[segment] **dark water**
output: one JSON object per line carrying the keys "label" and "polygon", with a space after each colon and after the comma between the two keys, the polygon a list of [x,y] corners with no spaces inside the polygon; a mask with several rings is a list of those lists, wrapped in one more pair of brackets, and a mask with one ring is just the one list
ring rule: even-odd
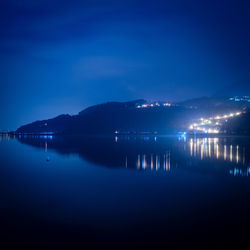
{"label": "dark water", "polygon": [[0,149],[1,241],[1,246],[5,245],[4,249],[25,247],[33,249],[64,248],[117,248],[143,248],[150,247],[154,249],[170,247],[215,245],[248,244],[250,229],[250,142],[248,137],[206,138],[190,138],[174,136],[164,137],[83,137],[35,136],[37,137],[0,138]]}

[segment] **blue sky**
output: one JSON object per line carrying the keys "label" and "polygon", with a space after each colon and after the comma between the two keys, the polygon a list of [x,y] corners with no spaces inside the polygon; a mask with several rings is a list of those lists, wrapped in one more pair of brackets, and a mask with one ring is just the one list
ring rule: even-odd
{"label": "blue sky", "polygon": [[240,82],[249,83],[250,29],[249,5],[247,1],[109,1],[64,1],[54,0],[22,1],[2,0],[0,4],[0,80],[1,84],[0,101],[0,129],[14,129],[23,124],[36,120],[49,118],[64,113],[75,114],[90,105],[110,101],[125,101],[140,98],[151,100],[166,100],[175,101],[212,94],[225,86]]}

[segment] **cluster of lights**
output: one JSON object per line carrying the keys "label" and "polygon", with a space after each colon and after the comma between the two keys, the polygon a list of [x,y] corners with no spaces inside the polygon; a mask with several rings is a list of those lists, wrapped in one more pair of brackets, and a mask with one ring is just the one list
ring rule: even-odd
{"label": "cluster of lights", "polygon": [[191,128],[190,126],[190,129],[206,133],[219,133],[220,132],[219,129],[218,129],[214,128],[216,129],[208,128],[208,129],[201,127]]}
{"label": "cluster of lights", "polygon": [[163,106],[171,106],[171,103],[163,103]]}
{"label": "cluster of lights", "polygon": [[219,126],[222,125],[220,121],[225,121],[230,118],[241,115],[241,112],[235,112],[237,113],[232,113],[220,116],[218,115],[214,117],[211,117],[207,119],[201,118],[200,117],[199,122],[191,124],[189,127],[189,130],[196,131],[204,133],[220,133]]}
{"label": "cluster of lights", "polygon": [[237,96],[229,98],[230,102],[231,101],[240,102],[238,101],[250,102],[250,100],[249,96]]}
{"label": "cluster of lights", "polygon": [[135,108],[143,108],[156,107],[163,106],[168,107],[172,106],[172,104],[167,102],[168,103],[162,103],[162,104],[158,102],[154,102],[156,103],[145,104],[139,105]]}
{"label": "cluster of lights", "polygon": [[230,118],[241,115],[241,112],[237,112],[235,113],[231,113],[227,115],[212,117],[208,119],[210,120],[218,120]]}

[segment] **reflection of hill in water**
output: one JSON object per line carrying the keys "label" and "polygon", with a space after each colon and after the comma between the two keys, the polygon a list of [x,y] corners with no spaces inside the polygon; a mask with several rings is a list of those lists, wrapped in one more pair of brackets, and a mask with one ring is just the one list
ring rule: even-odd
{"label": "reflection of hill in water", "polygon": [[87,161],[103,166],[110,167],[116,167],[138,169],[138,170],[167,171],[177,168],[183,168],[192,169],[196,171],[225,173],[235,175],[250,175],[249,166],[249,145],[248,138],[233,138],[229,137],[225,138],[206,138],[164,137],[145,136],[139,137],[124,136],[114,137],[80,137],[58,136],[24,136],[17,139],[21,142],[36,147],[42,148],[46,151],[52,149],[61,154],[68,154],[75,153]]}

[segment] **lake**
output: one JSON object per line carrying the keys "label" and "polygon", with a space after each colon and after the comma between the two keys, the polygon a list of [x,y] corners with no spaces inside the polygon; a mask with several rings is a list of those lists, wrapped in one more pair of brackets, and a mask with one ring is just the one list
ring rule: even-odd
{"label": "lake", "polygon": [[225,245],[247,243],[250,231],[250,137],[226,137],[196,138],[183,135],[161,136],[120,136],[106,137],[58,136],[49,135],[45,136],[21,136],[14,138],[0,136],[0,144],[1,244],[7,246],[3,249],[27,247],[32,249],[65,248],[138,248],[150,247],[154,249],[170,247],[214,245],[219,244]]}

